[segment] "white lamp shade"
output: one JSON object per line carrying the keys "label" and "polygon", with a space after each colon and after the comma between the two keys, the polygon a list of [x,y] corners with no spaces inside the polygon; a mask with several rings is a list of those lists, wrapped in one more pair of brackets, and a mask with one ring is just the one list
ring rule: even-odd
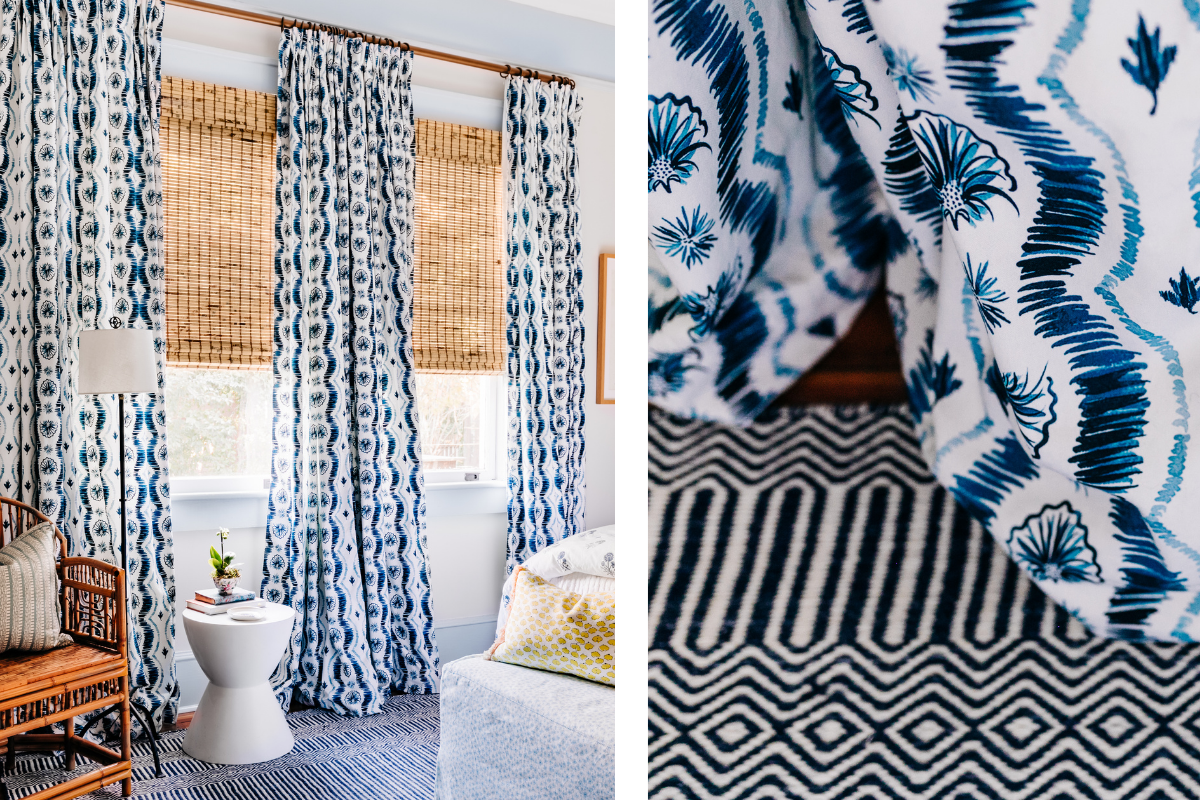
{"label": "white lamp shade", "polygon": [[122,394],[155,393],[159,391],[155,356],[153,331],[129,328],[85,330],[80,332],[79,353],[79,380],[77,391],[81,394]]}

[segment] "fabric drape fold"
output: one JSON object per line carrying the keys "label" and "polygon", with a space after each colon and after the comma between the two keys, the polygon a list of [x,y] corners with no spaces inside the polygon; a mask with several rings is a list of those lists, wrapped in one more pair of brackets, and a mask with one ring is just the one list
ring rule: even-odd
{"label": "fabric drape fold", "polygon": [[0,293],[0,493],[34,504],[60,526],[72,553],[119,563],[120,520],[118,424],[126,428],[129,637],[133,700],[153,713],[156,725],[175,720],[178,696],[174,660],[174,584],[165,416],[162,394],[129,396],[124,420],[118,420],[116,396],[82,396],[77,392],[79,332],[95,328],[128,327],[154,330],[160,388],[164,358],[163,215],[158,143],[160,41],[163,12],[162,0],[131,0],[124,2],[26,0],[4,4],[0,24]]}
{"label": "fabric drape fold", "polygon": [[277,224],[276,229],[274,450],[262,589],[265,599],[291,605],[298,612],[291,643],[272,681],[285,708],[291,697],[347,715],[376,714],[392,691],[436,692],[438,668],[426,558],[425,507],[415,404],[412,342],[414,129],[410,84],[413,56],[398,49],[324,32],[291,28],[283,31],[279,54]]}
{"label": "fabric drape fold", "polygon": [[582,531],[584,512],[584,344],[581,252],[576,174],[578,167],[575,143],[581,112],[581,100],[573,87],[510,76],[506,80],[503,177],[505,184],[506,241],[506,328],[508,399],[508,531],[507,574],[540,548]]}
{"label": "fabric drape fold", "polygon": [[[1200,240],[1195,139],[1200,117],[1180,55],[1200,51],[1200,13],[1183,6],[993,3],[972,0],[918,8],[859,2],[769,5],[656,0],[651,5],[651,126],[663,97],[689,98],[669,130],[680,154],[671,185],[650,185],[652,209],[686,185],[725,213],[747,197],[736,147],[754,142],[754,163],[772,165],[782,177],[762,186],[763,236],[756,244],[769,255],[786,239],[780,205],[813,202],[812,196],[788,193],[809,175],[859,175],[859,193],[831,206],[835,218],[823,231],[863,231],[855,238],[828,237],[803,268],[816,270],[870,241],[887,243],[887,291],[918,435],[932,471],[1046,593],[1103,636],[1191,641],[1200,635],[1200,541],[1193,531],[1200,478],[1188,466],[1191,372],[1197,348],[1193,319],[1200,282],[1186,256]],[[688,303],[683,278],[716,289],[730,260],[756,251],[748,244],[717,257],[726,229],[693,230],[684,238],[655,237],[653,216],[650,239],[663,266],[651,287],[651,318],[674,319]],[[690,397],[722,392],[722,383],[701,369],[702,344],[677,340],[650,358],[671,368],[659,376],[660,404],[683,413],[746,421],[756,410],[729,400],[697,405]],[[749,391],[777,394],[776,365],[806,360],[804,341],[744,336],[741,360],[763,365],[764,372],[744,371]],[[772,126],[790,127],[796,139],[818,136],[841,154],[845,172],[824,173],[819,148],[778,161],[768,149]],[[904,235],[869,239],[867,206],[849,201],[871,195],[885,198],[884,228]],[[844,328],[797,306],[788,325],[835,338]],[[835,286],[816,281],[810,305],[839,301]],[[744,292],[728,307],[757,300]]]}

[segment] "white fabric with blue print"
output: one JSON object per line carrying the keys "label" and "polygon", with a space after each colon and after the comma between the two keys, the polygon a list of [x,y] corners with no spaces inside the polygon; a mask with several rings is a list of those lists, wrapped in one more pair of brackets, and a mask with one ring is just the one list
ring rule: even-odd
{"label": "white fabric with blue print", "polygon": [[741,423],[756,417],[843,333],[886,269],[889,303],[922,450],[934,472],[1048,594],[1101,635],[1188,641],[1200,636],[1200,475],[1189,461],[1192,368],[1200,367],[1196,317],[1200,291],[1200,101],[1193,89],[1200,66],[1200,6],[1109,2],[1041,5],[977,0],[921,5],[855,0],[810,3],[652,0],[649,93],[650,390],[652,402],[678,414]]}

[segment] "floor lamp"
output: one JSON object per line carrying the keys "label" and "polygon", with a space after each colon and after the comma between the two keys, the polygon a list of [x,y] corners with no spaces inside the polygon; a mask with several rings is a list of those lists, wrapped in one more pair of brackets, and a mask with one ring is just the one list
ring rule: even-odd
{"label": "floor lamp", "polygon": [[[82,395],[118,395],[119,461],[120,472],[119,495],[121,515],[120,550],[120,567],[128,573],[125,450],[124,402],[126,394],[155,393],[159,391],[153,331],[120,327],[122,321],[113,317],[110,329],[81,330],[79,344],[79,379],[76,390]],[[135,703],[130,692],[130,706],[143,726],[149,732],[157,776],[162,777],[156,731],[146,710]],[[81,737],[103,714],[90,720],[81,733]]]}

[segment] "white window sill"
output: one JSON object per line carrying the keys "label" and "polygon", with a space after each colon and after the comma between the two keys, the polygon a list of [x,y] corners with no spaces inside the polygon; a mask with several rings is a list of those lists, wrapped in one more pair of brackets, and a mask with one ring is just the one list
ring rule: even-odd
{"label": "white window sill", "polygon": [[[221,528],[263,528],[266,524],[269,491],[265,490],[235,492],[196,492],[175,494],[172,498],[172,529],[176,532]],[[490,514],[504,514],[507,510],[507,484],[503,480],[426,483],[426,512],[428,518]]]}
{"label": "white window sill", "polygon": [[203,500],[236,500],[246,498],[266,498],[270,495],[267,489],[257,490],[224,492],[218,491],[176,493],[172,495],[172,502]]}
{"label": "white window sill", "polygon": [[433,482],[426,480],[425,487],[427,492],[432,491],[447,490],[470,489],[484,489],[505,488],[506,482],[498,480]]}

